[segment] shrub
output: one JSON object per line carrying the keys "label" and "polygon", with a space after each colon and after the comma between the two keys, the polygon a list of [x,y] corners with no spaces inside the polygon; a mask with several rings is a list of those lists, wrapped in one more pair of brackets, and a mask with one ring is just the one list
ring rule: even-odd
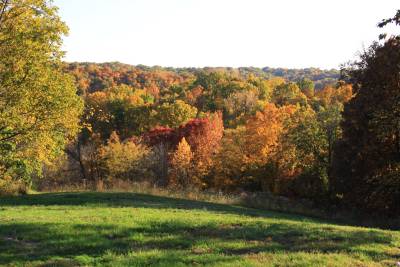
{"label": "shrub", "polygon": [[27,194],[28,192],[28,187],[25,182],[24,182],[20,180],[15,180],[10,178],[6,178],[2,177],[4,178],[0,178],[0,196],[5,196],[16,195]]}
{"label": "shrub", "polygon": [[126,140],[125,142],[121,142],[117,134],[114,132],[111,136],[106,146],[101,146],[100,151],[101,165],[103,176],[107,177],[108,180],[116,179],[129,180],[141,180],[143,177],[148,176],[148,161],[151,151],[147,146],[135,142],[131,140]]}

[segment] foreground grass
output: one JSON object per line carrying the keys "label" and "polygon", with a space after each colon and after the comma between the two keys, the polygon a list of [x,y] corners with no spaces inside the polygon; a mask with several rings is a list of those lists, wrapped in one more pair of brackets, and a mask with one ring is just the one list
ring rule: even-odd
{"label": "foreground grass", "polygon": [[185,266],[207,265],[212,266],[396,266],[400,258],[400,232],[356,227],[340,226],[304,217],[256,210],[226,205],[126,193],[53,193],[16,197],[0,198],[0,265],[19,266]]}

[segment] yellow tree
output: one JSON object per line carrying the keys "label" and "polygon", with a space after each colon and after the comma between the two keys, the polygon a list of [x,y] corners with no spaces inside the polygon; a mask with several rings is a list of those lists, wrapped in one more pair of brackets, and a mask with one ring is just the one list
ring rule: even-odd
{"label": "yellow tree", "polygon": [[284,151],[282,147],[282,142],[281,137],[286,130],[285,121],[293,115],[297,108],[296,106],[289,106],[277,107],[273,104],[267,104],[262,112],[259,112],[247,122],[246,128],[244,136],[245,140],[246,154],[246,158],[247,164],[253,165],[253,168],[259,169],[260,183],[264,190],[268,190],[274,192],[278,191],[276,180],[283,176],[283,170],[288,171],[288,162],[291,162],[290,158],[293,154],[289,148]]}
{"label": "yellow tree", "polygon": [[76,135],[79,129],[79,118],[82,111],[82,101],[77,95],[72,77],[63,73],[61,61],[63,54],[61,50],[62,38],[68,31],[67,26],[61,21],[56,9],[50,1],[40,0],[2,0],[0,4],[0,163],[0,178],[15,179],[24,179],[28,185],[33,174],[40,174],[43,163],[47,163],[61,153],[63,148],[68,140]]}
{"label": "yellow tree", "polygon": [[245,139],[246,139],[247,154],[248,160],[252,162],[265,163],[269,160],[267,159],[276,152],[279,146],[279,137],[284,129],[283,121],[296,111],[296,106],[288,106],[278,107],[273,104],[267,104],[262,112],[257,112],[255,116],[248,120],[246,127]]}
{"label": "yellow tree", "polygon": [[172,156],[171,162],[170,181],[169,180],[170,185],[180,187],[186,188],[190,185],[194,185],[198,184],[194,177],[190,175],[191,171],[191,165],[193,157],[193,154],[189,145],[185,138],[183,138],[178,145],[176,150]]}

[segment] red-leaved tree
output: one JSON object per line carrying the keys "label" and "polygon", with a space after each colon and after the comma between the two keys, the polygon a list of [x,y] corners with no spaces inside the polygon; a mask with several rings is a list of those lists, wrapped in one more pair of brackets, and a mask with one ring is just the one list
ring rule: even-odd
{"label": "red-leaved tree", "polygon": [[[211,169],[213,162],[213,157],[218,151],[223,134],[224,127],[223,126],[222,113],[218,112],[218,113],[211,114],[205,118],[194,119],[176,129],[166,128],[156,128],[146,133],[143,137],[147,144],[157,149],[162,148],[163,151],[167,151],[168,153],[163,152],[163,161],[170,161],[169,156],[172,152],[176,150],[177,146],[184,137],[187,141],[193,154],[192,166],[193,172],[191,173],[193,180],[201,186],[206,186],[204,178],[205,178]],[[163,176],[169,171],[167,170],[162,170]],[[166,177],[160,177],[160,179],[164,179]]]}

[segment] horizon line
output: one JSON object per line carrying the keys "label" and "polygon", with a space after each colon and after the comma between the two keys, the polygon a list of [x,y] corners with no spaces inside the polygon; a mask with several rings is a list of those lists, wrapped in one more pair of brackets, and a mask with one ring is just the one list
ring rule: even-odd
{"label": "horizon line", "polygon": [[104,61],[100,62],[92,61],[69,61],[63,60],[64,63],[71,64],[75,63],[98,64],[111,64],[115,63],[120,64],[127,65],[135,67],[144,66],[142,67],[156,68],[158,68],[156,67],[168,69],[166,68],[179,69],[196,69],[219,68],[229,68],[233,69],[250,68],[258,69],[262,70],[266,68],[275,69],[285,69],[296,70],[315,69],[323,71],[340,71],[340,68],[324,68],[309,66],[311,67],[275,67],[265,66],[261,67],[251,66],[238,66],[240,67],[232,66],[189,66],[179,67],[175,66],[157,65],[135,64],[131,63],[127,63],[119,61]]}

